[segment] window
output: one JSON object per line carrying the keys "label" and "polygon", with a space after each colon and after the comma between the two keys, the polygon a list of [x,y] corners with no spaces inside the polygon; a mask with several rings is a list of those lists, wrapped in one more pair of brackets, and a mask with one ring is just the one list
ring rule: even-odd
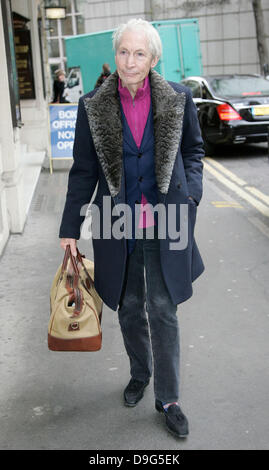
{"label": "window", "polygon": [[13,127],[22,127],[20,105],[19,86],[17,70],[14,40],[13,24],[11,8],[11,4],[10,0],[3,0],[1,3],[2,13],[2,17],[4,33],[6,54],[7,66],[9,77],[9,86],[10,100],[12,119]]}
{"label": "window", "polygon": [[212,88],[216,95],[223,97],[258,96],[268,96],[269,92],[269,81],[263,77],[255,76],[241,75],[235,76],[219,77],[214,78],[210,82]]}
{"label": "window", "polygon": [[49,56],[53,58],[55,58],[59,57],[59,43],[58,39],[50,39],[48,43]]}
{"label": "window", "polygon": [[201,87],[202,91],[202,98],[205,99],[212,99],[212,96],[211,95],[204,84],[203,83]]}
{"label": "window", "polygon": [[74,34],[73,29],[72,20],[72,16],[70,15],[71,16],[66,16],[65,20],[62,21],[62,35],[65,36],[69,36]]}
{"label": "window", "polygon": [[[64,39],[65,37],[84,33],[84,19],[82,15],[78,10],[80,3],[76,0],[62,0],[62,5],[66,6],[66,18],[61,20],[46,20],[49,59],[49,63],[51,67],[51,72],[54,68],[54,66],[57,62],[58,68],[65,69],[66,58],[65,53],[65,43]],[[51,75],[52,84],[55,76]]]}
{"label": "window", "polygon": [[76,18],[76,24],[77,30],[77,34],[83,34],[85,32],[84,19],[82,16],[83,15],[77,15]]}
{"label": "window", "polygon": [[57,20],[47,20],[47,27],[49,31],[50,35],[51,36],[58,36],[58,24]]}
{"label": "window", "polygon": [[185,85],[191,89],[193,98],[200,98],[202,97],[201,86],[199,82],[193,80],[189,80],[185,82]]}

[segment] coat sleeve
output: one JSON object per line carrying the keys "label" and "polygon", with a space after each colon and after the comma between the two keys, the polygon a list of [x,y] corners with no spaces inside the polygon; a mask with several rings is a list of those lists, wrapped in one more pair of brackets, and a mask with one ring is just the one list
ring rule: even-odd
{"label": "coat sleeve", "polygon": [[202,196],[203,163],[202,159],[204,155],[203,144],[203,139],[202,141],[200,126],[197,114],[197,109],[193,101],[190,90],[187,89],[186,94],[186,101],[184,114],[181,150],[189,192],[189,195],[191,195],[198,205]]}
{"label": "coat sleeve", "polygon": [[98,179],[98,164],[96,152],[94,146],[82,97],[79,101],[78,107],[73,154],[74,161],[69,173],[68,186],[65,205],[62,217],[59,234],[59,238],[69,238],[80,239],[80,229],[85,217],[85,210],[83,211],[84,215],[80,215],[82,207],[89,204],[95,189]]}

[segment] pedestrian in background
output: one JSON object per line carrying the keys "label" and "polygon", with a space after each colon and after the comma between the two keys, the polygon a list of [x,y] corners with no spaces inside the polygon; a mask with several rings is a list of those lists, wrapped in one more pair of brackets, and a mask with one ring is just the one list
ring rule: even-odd
{"label": "pedestrian in background", "polygon": [[64,70],[60,69],[59,69],[55,71],[55,79],[53,85],[53,103],[69,103],[69,102],[65,97],[65,79],[66,75]]}
{"label": "pedestrian in background", "polygon": [[[130,237],[116,237],[112,232],[110,238],[101,234],[92,240],[93,244],[95,269],[94,277],[96,289],[103,300],[111,309],[118,310],[119,320],[126,350],[129,357],[131,378],[123,393],[125,406],[134,407],[140,401],[153,373],[154,379],[155,409],[164,413],[168,430],[179,437],[186,437],[188,433],[188,421],[181,409],[179,390],[179,330],[176,306],[192,296],[192,283],[205,269],[194,238],[194,230],[197,207],[202,196],[203,145],[196,109],[189,89],[176,83],[165,81],[154,69],[162,53],[162,45],[158,32],[148,21],[134,19],[119,27],[114,33],[113,40],[117,70],[106,79],[99,91],[95,90],[80,98],[79,102],[74,147],[74,162],[69,175],[68,192],[60,229],[61,246],[65,249],[70,244],[72,253],[76,256],[76,244],[80,236],[80,228],[84,218],[81,214],[81,207],[90,202],[98,182],[98,187],[94,202],[100,211],[100,220],[103,221],[104,203],[109,198],[113,212],[109,224],[121,218],[114,214],[118,204],[125,203],[131,208],[133,223]],[[176,238],[165,232],[165,238],[159,237],[158,229],[167,227],[167,210],[170,203],[177,207],[176,218],[179,219],[181,204],[187,209],[188,233],[186,246],[181,249],[171,249],[171,244]],[[144,209],[147,202],[153,206],[161,203],[166,210],[164,215],[157,216],[155,212],[144,218]],[[134,232],[136,205],[140,210],[139,228],[143,238],[137,239]],[[146,235],[150,225],[154,235],[151,240]]]}
{"label": "pedestrian in background", "polygon": [[111,74],[110,67],[108,63],[104,63],[102,67],[102,73],[100,75],[97,80],[94,88],[99,88],[110,74]]}

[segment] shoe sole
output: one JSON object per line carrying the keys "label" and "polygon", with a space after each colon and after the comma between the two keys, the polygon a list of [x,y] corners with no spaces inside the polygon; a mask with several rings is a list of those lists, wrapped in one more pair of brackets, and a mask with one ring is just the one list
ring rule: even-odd
{"label": "shoe sole", "polygon": [[178,434],[174,432],[167,427],[168,432],[173,435],[173,436],[178,438],[185,439],[187,438],[188,434]]}
{"label": "shoe sole", "polygon": [[[181,438],[187,438],[188,434],[179,434],[173,431],[166,425],[166,428],[169,433],[176,437]],[[160,408],[156,403],[155,405],[155,409],[159,412],[164,414],[165,412],[163,408]]]}
{"label": "shoe sole", "polygon": [[[125,401],[124,404],[125,406],[130,407],[134,407],[138,404],[140,400],[138,402],[134,403],[130,403]],[[142,396],[141,398],[143,398]]]}

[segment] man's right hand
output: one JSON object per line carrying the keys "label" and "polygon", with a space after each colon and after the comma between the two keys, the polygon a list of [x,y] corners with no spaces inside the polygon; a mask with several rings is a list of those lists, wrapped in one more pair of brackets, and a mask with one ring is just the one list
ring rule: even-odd
{"label": "man's right hand", "polygon": [[71,252],[73,256],[77,256],[77,252],[76,247],[77,241],[76,239],[68,238],[62,238],[60,244],[63,249],[66,250],[66,248],[69,244],[70,246]]}

